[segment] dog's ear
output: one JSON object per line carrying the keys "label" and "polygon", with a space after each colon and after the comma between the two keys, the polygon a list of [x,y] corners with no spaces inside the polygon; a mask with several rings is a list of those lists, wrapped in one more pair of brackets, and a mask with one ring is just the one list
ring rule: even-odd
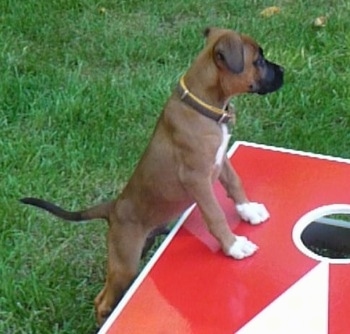
{"label": "dog's ear", "polygon": [[203,36],[207,39],[214,36],[215,39],[215,35],[218,35],[224,30],[217,27],[213,26],[211,27],[206,27],[203,31]]}
{"label": "dog's ear", "polygon": [[206,27],[203,32],[204,37],[207,38],[209,35],[212,29],[211,27]]}
{"label": "dog's ear", "polygon": [[236,74],[241,73],[244,69],[244,55],[243,42],[238,34],[234,33],[235,34],[226,34],[220,37],[216,43],[213,50],[213,54],[214,60],[216,64],[219,68],[224,68]]}

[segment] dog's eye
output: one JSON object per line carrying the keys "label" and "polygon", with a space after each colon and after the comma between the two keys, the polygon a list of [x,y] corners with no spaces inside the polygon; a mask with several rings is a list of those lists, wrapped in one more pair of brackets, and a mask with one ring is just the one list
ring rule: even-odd
{"label": "dog's eye", "polygon": [[265,62],[265,59],[264,58],[260,56],[257,60],[254,61],[254,65],[260,67],[260,66],[264,66]]}

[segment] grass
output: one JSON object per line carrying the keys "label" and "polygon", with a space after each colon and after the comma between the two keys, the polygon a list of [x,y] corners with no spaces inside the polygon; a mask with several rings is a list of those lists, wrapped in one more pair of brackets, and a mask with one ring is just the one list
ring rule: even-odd
{"label": "grass", "polygon": [[336,249],[332,248],[330,249],[328,245],[317,244],[315,245],[307,245],[307,249],[308,247],[312,252],[325,258],[336,259],[349,259],[350,257],[350,252],[349,248],[342,248],[340,247]]}
{"label": "grass", "polygon": [[[254,36],[264,47],[267,55],[286,67],[286,84],[280,92],[266,97],[244,96],[234,99],[239,118],[234,131],[234,138],[350,158],[349,106],[350,102],[350,39],[349,2],[344,0],[208,1],[176,1],[68,0],[3,0],[0,5],[0,127],[0,202],[0,332],[5,334],[22,333],[90,333],[94,328],[92,300],[103,285],[105,260],[105,224],[97,222],[87,225],[71,225],[17,203],[18,197],[34,195],[53,200],[69,208],[85,207],[116,195],[124,185],[144,148],[163,105],[175,83],[202,46],[201,30],[210,25],[230,27]],[[281,13],[268,18],[260,17],[259,12],[270,5],[281,6]],[[324,15],[329,18],[325,27],[316,28],[311,25],[315,18]]]}

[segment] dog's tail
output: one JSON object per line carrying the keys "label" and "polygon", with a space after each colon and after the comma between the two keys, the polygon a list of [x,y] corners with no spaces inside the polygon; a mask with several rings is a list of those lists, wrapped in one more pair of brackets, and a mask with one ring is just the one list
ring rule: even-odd
{"label": "dog's tail", "polygon": [[56,216],[65,220],[77,222],[95,219],[108,219],[110,211],[112,208],[114,201],[108,202],[103,203],[84,210],[78,211],[69,211],[65,210],[58,206],[50,202],[36,198],[29,197],[20,199],[20,202],[34,206],[38,207],[47,211]]}

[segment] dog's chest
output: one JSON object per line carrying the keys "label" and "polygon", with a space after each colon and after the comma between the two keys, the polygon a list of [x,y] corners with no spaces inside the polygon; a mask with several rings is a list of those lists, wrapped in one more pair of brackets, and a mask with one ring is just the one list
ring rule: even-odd
{"label": "dog's chest", "polygon": [[231,136],[228,132],[228,128],[226,124],[221,124],[222,138],[222,140],[221,145],[220,145],[216,154],[215,160],[215,164],[216,166],[220,166],[226,153],[227,147]]}

